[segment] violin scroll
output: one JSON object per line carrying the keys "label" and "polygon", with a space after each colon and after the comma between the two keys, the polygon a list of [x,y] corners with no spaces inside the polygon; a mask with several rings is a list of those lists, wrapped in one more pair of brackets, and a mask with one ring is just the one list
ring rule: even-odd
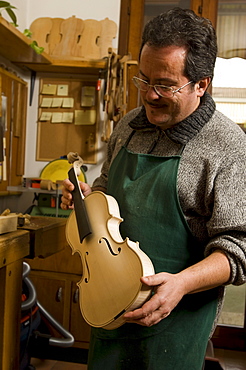
{"label": "violin scroll", "polygon": [[73,165],[74,168],[77,176],[79,176],[81,171],[80,167],[81,168],[84,162],[82,158],[81,158],[77,152],[69,152],[67,155],[68,162]]}

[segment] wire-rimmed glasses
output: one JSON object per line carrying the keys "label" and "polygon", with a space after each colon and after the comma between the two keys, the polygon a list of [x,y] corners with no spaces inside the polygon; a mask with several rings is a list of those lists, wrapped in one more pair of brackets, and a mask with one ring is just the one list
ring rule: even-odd
{"label": "wire-rimmed glasses", "polygon": [[149,84],[148,82],[136,76],[135,75],[132,79],[134,84],[139,90],[144,91],[148,91],[150,87],[153,87],[156,93],[157,94],[161,97],[163,97],[172,98],[174,95],[176,93],[193,82],[194,81],[190,81],[185,84],[177,89],[176,90],[171,87],[170,87],[163,85],[156,84],[154,85]]}

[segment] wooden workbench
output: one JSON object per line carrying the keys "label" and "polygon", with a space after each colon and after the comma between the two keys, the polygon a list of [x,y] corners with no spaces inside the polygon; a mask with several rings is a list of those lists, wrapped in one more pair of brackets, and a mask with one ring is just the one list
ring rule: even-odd
{"label": "wooden workbench", "polygon": [[64,218],[32,216],[29,224],[22,227],[22,229],[28,230],[30,233],[30,255],[27,257],[32,259],[37,257],[40,258],[45,258],[54,254],[64,249],[67,245],[66,237],[65,235],[66,219]]}
{"label": "wooden workbench", "polygon": [[29,249],[30,245],[29,240],[29,232],[25,230],[18,230],[16,231],[0,235],[0,370],[12,370],[19,369],[20,328],[21,306],[22,280],[22,264],[23,258],[29,254]]}
{"label": "wooden workbench", "polygon": [[65,236],[65,230],[66,220],[52,217],[31,217],[31,221],[29,225],[21,227],[16,231],[0,235],[0,370],[15,370],[19,369],[20,330],[21,310],[22,279],[23,263],[24,257],[28,257],[29,261],[37,256],[37,260],[50,256],[62,250],[67,244]]}

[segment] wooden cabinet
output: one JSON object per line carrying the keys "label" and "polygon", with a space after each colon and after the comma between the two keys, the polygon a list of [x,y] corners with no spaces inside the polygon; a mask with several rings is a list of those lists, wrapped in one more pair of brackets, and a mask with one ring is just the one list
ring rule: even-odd
{"label": "wooden cabinet", "polygon": [[29,276],[36,289],[37,293],[38,300],[45,309],[62,325],[67,327],[67,323],[68,321],[64,311],[65,311],[65,292],[67,292],[69,288],[69,281],[67,284],[66,280],[45,272],[32,271]]}
{"label": "wooden cabinet", "polygon": [[27,91],[27,83],[12,73],[1,67],[0,68],[0,133],[0,160],[1,164],[0,171],[0,191],[6,191],[9,185],[15,186],[21,184],[24,171],[25,145],[26,123]]}
{"label": "wooden cabinet", "polygon": [[[7,187],[11,185],[14,186],[21,184],[24,171],[25,145],[26,121],[27,97],[27,83],[11,71],[7,70],[2,64],[0,70],[0,122],[1,126],[0,145],[0,150],[1,156],[0,160],[1,164],[0,171],[0,191],[2,195],[6,195]],[[14,53],[21,58],[24,49],[19,45],[12,45],[12,39],[8,37],[6,31],[8,31],[8,22],[1,17],[0,18],[0,54],[6,58],[11,60]],[[2,27],[3,23],[6,27]],[[14,29],[16,27],[10,26]]]}
{"label": "wooden cabinet", "polygon": [[44,259],[36,258],[32,260],[28,259],[27,262],[31,267],[30,279],[31,279],[35,287],[37,294],[37,299],[46,310],[75,337],[75,342],[74,347],[87,349],[89,347],[90,333],[90,327],[84,320],[80,311],[78,296],[79,293],[77,284],[80,280],[82,275],[81,262],[80,258],[78,254],[72,255],[71,247],[67,246],[63,251]]}
{"label": "wooden cabinet", "polygon": [[70,332],[74,335],[77,345],[79,345],[79,343],[82,348],[88,348],[90,337],[90,326],[86,323],[81,314],[78,301],[79,293],[79,289],[77,285],[77,276],[76,279],[76,283],[74,280],[72,283],[72,293],[70,311],[70,318],[71,316],[70,325]]}

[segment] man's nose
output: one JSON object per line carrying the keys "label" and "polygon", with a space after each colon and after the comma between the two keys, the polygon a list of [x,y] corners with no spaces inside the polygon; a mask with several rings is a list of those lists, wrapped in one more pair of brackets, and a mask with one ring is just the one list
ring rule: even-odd
{"label": "man's nose", "polygon": [[147,96],[148,94],[148,98],[149,96],[152,100],[160,98],[160,96],[156,91],[154,87],[154,85],[149,85],[149,87],[146,93]]}

